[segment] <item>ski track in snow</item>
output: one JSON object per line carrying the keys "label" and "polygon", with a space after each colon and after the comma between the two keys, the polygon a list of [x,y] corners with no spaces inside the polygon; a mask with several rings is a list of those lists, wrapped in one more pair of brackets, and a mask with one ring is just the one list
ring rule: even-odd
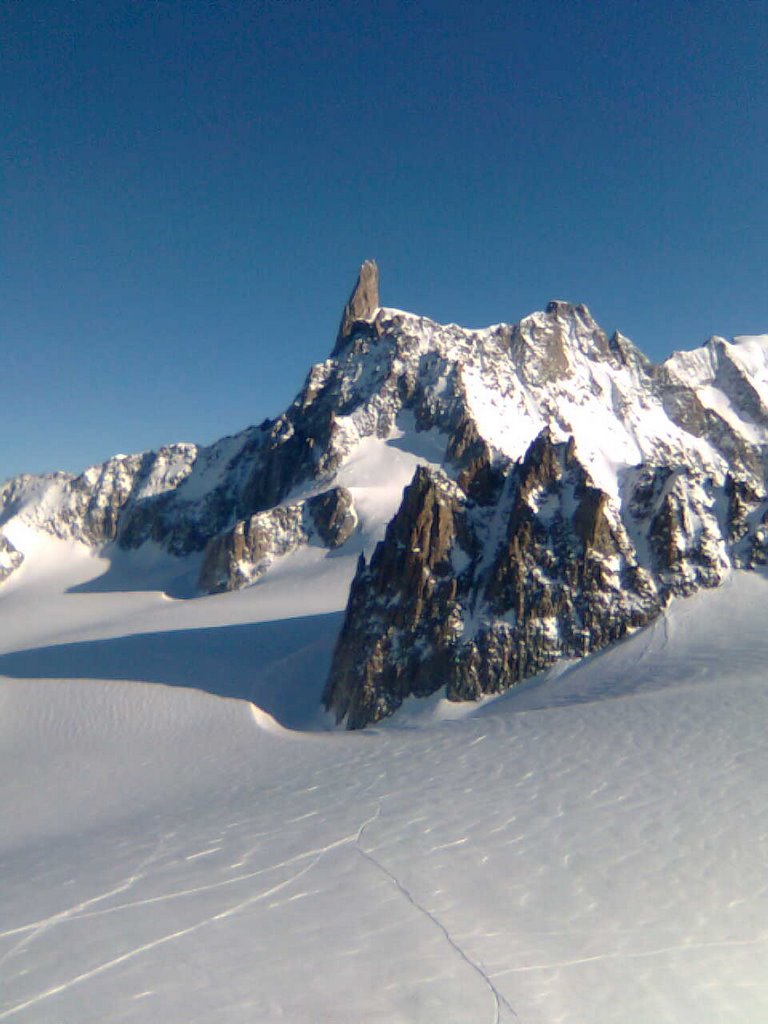
{"label": "ski track in snow", "polygon": [[321,853],[309,864],[285,881],[244,900],[187,928],[181,929],[144,944],[75,977],[61,984],[36,995],[22,1003],[0,1013],[0,1020],[6,1019],[24,1010],[68,989],[114,968],[127,961],[150,951],[169,942],[182,938],[214,922],[223,920],[230,917],[248,906],[266,898],[286,888],[308,873],[320,861]]}
{"label": "ski track in snow", "polygon": [[27,933],[28,936],[10,949],[0,957],[0,969],[6,961],[49,929],[64,922],[81,918],[86,915],[87,908],[126,892],[142,878],[146,869],[158,856],[164,841],[164,836],[156,845],[153,851],[137,865],[136,869],[125,880],[110,890],[80,902],[71,907],[36,922],[0,932],[0,939]]}
{"label": "ski track in snow", "polygon": [[608,952],[582,958],[551,963],[528,965],[508,968],[495,973],[493,977],[498,978],[506,975],[527,973],[534,971],[550,971],[568,967],[577,967],[585,964],[616,959],[641,959],[675,953],[693,952],[704,949],[722,949],[747,946],[754,946],[768,942],[768,931],[756,937],[734,940],[726,940],[702,943],[691,942],[654,949],[632,952]]}
{"label": "ski track in snow", "polygon": [[[61,984],[44,991],[0,1013],[0,1020],[7,1019],[26,1009],[93,978],[151,950],[191,934],[213,923],[227,919],[242,910],[288,888],[311,871],[328,852],[353,843],[358,846],[365,827],[379,815],[378,809],[376,814],[366,820],[354,834],[343,837],[323,847],[305,852],[289,860],[219,884],[167,894],[152,899],[110,908],[101,913],[116,912],[147,904],[190,895],[273,871],[311,857],[311,862],[286,879],[190,926],[162,936],[103,963]],[[126,890],[141,876],[139,872],[155,855],[150,855],[146,862],[142,862],[136,874],[119,887],[50,918],[36,926],[27,926],[34,929],[31,941],[42,931],[66,921],[94,916],[93,914],[78,915],[78,911]],[[9,956],[18,951],[20,947],[16,945],[0,961],[0,965]]]}
{"label": "ski track in snow", "polygon": [[[345,836],[326,845],[306,851],[288,859],[259,869],[205,885],[173,891],[159,895],[116,905],[96,911],[87,911],[87,907],[124,892],[143,876],[139,874],[133,875],[127,882],[107,892],[43,920],[0,933],[0,938],[28,932],[33,932],[33,938],[48,928],[66,922],[79,922],[83,920],[121,912],[229,887],[295,864],[310,858],[315,858],[313,864],[324,854],[355,841],[356,836]],[[0,960],[0,964],[16,951],[18,947],[13,947]],[[188,861],[200,855],[193,855],[183,858]]]}

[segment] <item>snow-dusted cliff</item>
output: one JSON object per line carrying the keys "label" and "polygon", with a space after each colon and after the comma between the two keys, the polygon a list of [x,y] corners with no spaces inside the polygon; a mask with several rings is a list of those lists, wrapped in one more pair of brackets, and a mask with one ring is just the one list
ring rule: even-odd
{"label": "snow-dusted cliff", "polygon": [[[205,448],[183,443],[140,455],[118,456],[77,476],[19,477],[0,487],[0,581],[20,569],[24,554],[15,523],[101,549],[136,549],[151,541],[179,558],[201,551],[200,589],[211,592],[253,584],[274,564],[304,546],[362,551],[324,699],[340,719],[355,727],[391,713],[409,693],[428,694],[444,686],[457,699],[498,691],[563,657],[586,654],[649,622],[672,595],[719,583],[731,567],[764,564],[768,553],[768,336],[711,340],[695,352],[678,353],[655,367],[620,333],[608,338],[584,306],[555,302],[517,323],[472,331],[379,306],[375,265],[367,263],[347,306],[332,356],[312,368],[299,395],[283,415]],[[404,495],[401,487],[421,463]]]}

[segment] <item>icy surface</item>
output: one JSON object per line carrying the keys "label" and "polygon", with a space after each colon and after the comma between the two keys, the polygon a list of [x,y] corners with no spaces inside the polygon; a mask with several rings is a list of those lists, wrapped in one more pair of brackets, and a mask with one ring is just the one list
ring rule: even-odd
{"label": "icy surface", "polygon": [[768,774],[765,610],[768,580],[761,574],[734,575],[722,588],[676,603],[654,626],[607,652],[478,706],[412,701],[388,725],[360,733],[288,731],[324,725],[306,710],[316,708],[347,582],[344,559],[318,559],[319,588],[306,585],[308,566],[285,563],[252,589],[197,601],[178,601],[134,588],[113,564],[110,590],[97,589],[106,564],[81,547],[45,538],[0,595],[0,872],[0,1020],[23,1024],[330,1022],[505,1022],[589,1024],[739,1022],[768,1020],[765,959],[768,948]]}

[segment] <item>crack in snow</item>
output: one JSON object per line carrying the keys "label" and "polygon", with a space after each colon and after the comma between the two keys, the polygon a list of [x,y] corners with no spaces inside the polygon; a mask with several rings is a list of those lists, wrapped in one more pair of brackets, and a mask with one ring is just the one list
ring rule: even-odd
{"label": "crack in snow", "polygon": [[359,831],[356,844],[356,851],[390,880],[398,891],[416,910],[430,921],[442,934],[447,942],[455,952],[483,981],[493,996],[494,1002],[494,1024],[501,1024],[502,1007],[509,1011],[516,1019],[520,1019],[517,1013],[498,989],[480,964],[467,954],[436,915],[419,902],[416,898],[388,868],[369,851],[360,846],[364,832],[370,823],[380,816],[380,806],[376,814],[362,825]]}

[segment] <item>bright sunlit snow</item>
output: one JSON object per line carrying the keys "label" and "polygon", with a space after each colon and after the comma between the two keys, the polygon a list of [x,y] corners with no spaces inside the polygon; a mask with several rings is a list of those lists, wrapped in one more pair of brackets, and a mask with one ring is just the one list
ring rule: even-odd
{"label": "bright sunlit snow", "polygon": [[653,627],[603,654],[477,706],[411,700],[389,724],[353,734],[328,731],[318,703],[351,569],[344,558],[317,559],[320,586],[307,587],[306,563],[292,571],[290,557],[256,586],[234,594],[183,602],[132,588],[129,575],[76,547],[48,539],[1,592],[0,716],[3,838],[0,850],[0,1020],[22,1024],[319,1022],[521,1021],[525,1024],[756,1021],[768,1018],[764,969],[768,932],[768,777],[765,608],[768,580],[759,574],[736,574],[721,588],[677,603]]}

